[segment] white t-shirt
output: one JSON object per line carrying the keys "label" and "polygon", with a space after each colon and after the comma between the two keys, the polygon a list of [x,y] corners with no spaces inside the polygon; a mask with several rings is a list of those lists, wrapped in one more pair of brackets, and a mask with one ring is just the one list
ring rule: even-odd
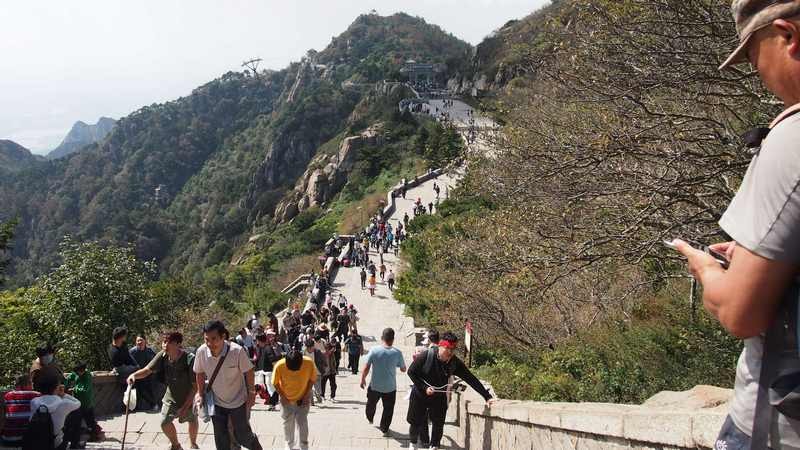
{"label": "white t-shirt", "polygon": [[[719,222],[722,229],[744,248],[767,259],[800,263],[800,115],[794,115],[777,124],[762,143],[761,151],[752,159],[738,192]],[[744,348],[737,363],[734,397],[731,404],[730,415],[736,426],[747,434],[751,436],[761,367],[764,342],[763,335],[744,340]],[[777,430],[781,443],[771,442],[771,448],[800,448],[800,422],[790,419],[775,411],[771,430]],[[781,361],[781,367],[797,363],[796,358]]]}
{"label": "white t-shirt", "polygon": [[55,439],[53,444],[57,447],[63,442],[63,430],[66,417],[72,412],[80,408],[81,404],[79,400],[70,395],[66,394],[62,397],[55,395],[44,395],[31,400],[31,413],[34,414],[41,404],[47,407],[51,416],[53,423]]}
{"label": "white t-shirt", "polygon": [[218,357],[212,356],[210,349],[204,344],[197,349],[193,368],[196,373],[204,373],[207,381],[209,381],[223,353],[228,352],[212,387],[214,395],[215,404],[224,408],[234,409],[243,405],[247,399],[247,390],[244,374],[254,368],[245,349],[236,343],[227,343]]}

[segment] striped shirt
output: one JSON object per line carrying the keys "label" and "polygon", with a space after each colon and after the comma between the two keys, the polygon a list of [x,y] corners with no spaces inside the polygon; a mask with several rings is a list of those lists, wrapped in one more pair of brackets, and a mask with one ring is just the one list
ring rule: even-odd
{"label": "striped shirt", "polygon": [[40,396],[40,393],[33,391],[15,391],[7,392],[4,397],[5,403],[5,425],[2,434],[2,440],[7,443],[20,443],[28,425],[31,415],[31,400]]}

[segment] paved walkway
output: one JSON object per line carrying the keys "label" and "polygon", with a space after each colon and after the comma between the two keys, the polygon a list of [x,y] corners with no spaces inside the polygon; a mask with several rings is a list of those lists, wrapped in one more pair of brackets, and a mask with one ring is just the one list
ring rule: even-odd
{"label": "paved walkway", "polygon": [[[408,425],[405,419],[408,405],[405,397],[410,385],[407,375],[397,372],[398,392],[390,438],[382,437],[380,430],[367,422],[364,413],[366,392],[358,387],[360,376],[342,370],[338,378],[337,403],[312,408],[309,417],[311,449],[369,449],[402,448],[408,445]],[[413,331],[413,321],[403,315],[403,306],[395,301],[386,284],[379,281],[375,297],[370,297],[369,292],[360,288],[359,269],[341,267],[333,287],[343,293],[358,310],[360,317],[359,328],[367,348],[380,344],[380,333],[386,327],[393,327],[396,332],[397,347],[403,352],[407,366],[410,362],[413,348],[403,345],[403,338]],[[168,448],[168,441],[160,430],[158,413],[138,412],[130,415],[125,449]],[[265,406],[257,404],[252,413],[251,423],[264,448],[285,449],[280,412],[268,412]],[[455,184],[455,178],[442,174],[438,179],[430,181],[408,191],[406,199],[398,198],[395,214],[390,219],[394,227],[406,212],[413,218],[413,202],[420,197],[425,205],[436,200],[432,187],[434,182],[440,184],[442,198]],[[119,449],[123,431],[124,417],[116,416],[100,421],[110,441],[100,444],[90,444],[88,448],[105,449]],[[201,424],[198,444],[205,449],[214,449],[212,424]],[[385,254],[386,267],[397,271],[398,261],[393,254]],[[448,426],[442,443],[446,449],[453,442],[447,437],[455,435],[455,429]],[[178,429],[184,448],[188,448],[185,424],[179,424]],[[376,425],[380,417],[381,405],[376,415]],[[371,258],[378,258],[372,251]]]}

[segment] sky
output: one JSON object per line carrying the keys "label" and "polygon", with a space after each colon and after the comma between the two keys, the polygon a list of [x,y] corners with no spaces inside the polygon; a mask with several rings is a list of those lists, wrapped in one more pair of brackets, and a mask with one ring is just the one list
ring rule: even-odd
{"label": "sky", "polygon": [[46,153],[56,147],[77,120],[94,124],[101,115],[118,119],[143,106],[175,99],[189,94],[193,89],[231,70],[240,70],[242,61],[257,57],[264,59],[259,68],[280,69],[301,58],[310,49],[321,50],[359,15],[374,9],[383,16],[400,11],[422,17],[474,45],[509,20],[523,17],[545,4],[546,0],[155,0],[1,0],[0,12],[4,24],[0,27],[0,139],[11,139],[37,153]]}

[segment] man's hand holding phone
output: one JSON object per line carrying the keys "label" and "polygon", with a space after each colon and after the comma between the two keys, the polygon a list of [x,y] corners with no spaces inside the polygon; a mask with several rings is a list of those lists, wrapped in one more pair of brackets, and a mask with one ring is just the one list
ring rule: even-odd
{"label": "man's hand holding phone", "polygon": [[707,251],[693,247],[686,242],[680,239],[676,239],[670,242],[665,241],[665,244],[681,253],[687,258],[689,271],[695,278],[702,283],[706,276],[711,274],[722,273],[728,268],[729,260],[727,257],[728,253],[732,255],[734,244],[729,243],[715,244],[715,246],[710,246]]}

